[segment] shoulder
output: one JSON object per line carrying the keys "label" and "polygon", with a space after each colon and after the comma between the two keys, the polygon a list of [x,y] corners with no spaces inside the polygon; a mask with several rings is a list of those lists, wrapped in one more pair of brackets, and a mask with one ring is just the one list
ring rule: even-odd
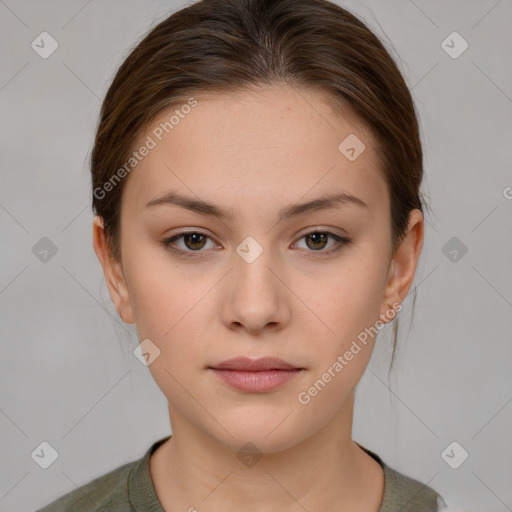
{"label": "shoulder", "polygon": [[376,453],[366,448],[357,442],[356,444],[379,463],[383,469],[384,475],[384,491],[383,498],[379,512],[395,512],[399,510],[401,512],[438,512],[441,506],[445,504],[443,498],[434,489],[423,483],[413,478],[407,476],[399,472],[385,463]]}
{"label": "shoulder", "polygon": [[60,497],[36,512],[102,512],[107,510],[114,512],[127,512],[132,510],[129,499],[128,490],[128,480],[130,473],[136,465],[137,461],[133,461],[117,468]]}
{"label": "shoulder", "polygon": [[398,510],[405,512],[437,512],[442,502],[442,498],[434,489],[423,483],[399,472],[383,463],[385,479],[385,491],[384,498],[380,512],[392,512]]}

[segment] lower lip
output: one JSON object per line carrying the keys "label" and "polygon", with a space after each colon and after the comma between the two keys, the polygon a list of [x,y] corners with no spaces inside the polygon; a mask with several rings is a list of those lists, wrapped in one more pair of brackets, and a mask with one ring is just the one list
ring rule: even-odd
{"label": "lower lip", "polygon": [[211,369],[215,374],[231,386],[241,391],[252,393],[260,393],[270,391],[282,385],[292,379],[299,374],[302,370],[278,370],[256,371],[243,371],[233,370]]}

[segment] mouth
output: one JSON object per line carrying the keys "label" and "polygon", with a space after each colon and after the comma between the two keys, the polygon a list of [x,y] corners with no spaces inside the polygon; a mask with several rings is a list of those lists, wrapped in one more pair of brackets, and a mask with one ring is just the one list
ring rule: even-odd
{"label": "mouth", "polygon": [[243,392],[252,393],[260,393],[272,391],[284,384],[303,372],[305,369],[301,367],[297,367],[281,359],[272,357],[266,357],[254,360],[244,357],[237,357],[207,368],[225,383],[231,387]]}

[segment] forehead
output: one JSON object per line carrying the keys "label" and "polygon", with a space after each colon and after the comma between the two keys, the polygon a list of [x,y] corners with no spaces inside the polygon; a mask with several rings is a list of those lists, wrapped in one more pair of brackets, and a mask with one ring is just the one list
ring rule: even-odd
{"label": "forehead", "polygon": [[374,139],[363,123],[347,109],[342,113],[331,106],[326,95],[319,91],[285,85],[264,87],[242,92],[194,95],[195,106],[184,108],[185,103],[166,109],[147,126],[134,145],[134,151],[146,144],[153,147],[131,173],[124,194],[123,202],[140,212],[146,203],[170,190],[177,190],[219,204],[228,204],[228,197],[232,199],[233,210],[258,204],[275,205],[277,210],[284,204],[314,197],[322,193],[343,190],[361,198],[374,210],[386,208],[388,204],[385,182],[378,159]]}

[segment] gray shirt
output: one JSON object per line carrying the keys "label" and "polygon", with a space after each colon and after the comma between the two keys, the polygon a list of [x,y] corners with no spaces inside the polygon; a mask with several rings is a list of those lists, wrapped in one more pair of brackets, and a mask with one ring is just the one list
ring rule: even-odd
{"label": "gray shirt", "polygon": [[[152,453],[171,436],[168,436],[152,444],[143,457],[119,467],[62,496],[37,512],[165,512],[158,498],[151,478],[149,462]],[[383,467],[385,480],[383,500],[378,512],[437,512],[439,506],[443,501],[440,495],[430,487],[400,473],[385,464],[379,456],[357,443],[362,449],[372,457]]]}

